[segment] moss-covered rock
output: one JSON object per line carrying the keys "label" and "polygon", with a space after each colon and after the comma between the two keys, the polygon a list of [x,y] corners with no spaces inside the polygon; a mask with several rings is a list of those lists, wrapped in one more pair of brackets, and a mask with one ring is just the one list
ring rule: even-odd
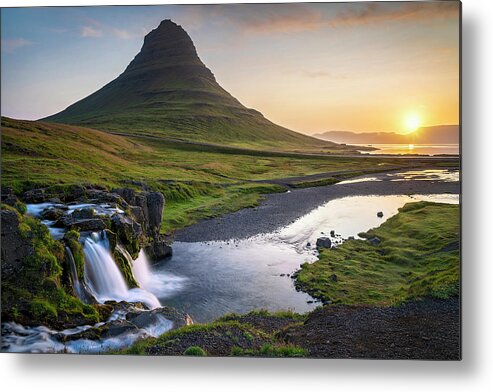
{"label": "moss-covered rock", "polygon": [[113,251],[113,257],[127,284],[129,288],[134,288],[139,286],[133,275],[133,272],[131,262],[129,258],[129,254],[125,255],[125,250],[118,244]]}
{"label": "moss-covered rock", "polygon": [[[82,303],[79,299],[71,295],[67,289],[62,285],[62,277],[65,272],[65,248],[63,242],[54,240],[49,233],[48,228],[35,218],[27,216],[23,216],[18,213],[14,217],[11,210],[3,209],[2,214],[2,238],[13,233],[19,238],[20,249],[28,249],[24,252],[18,252],[21,256],[16,259],[13,274],[2,274],[2,321],[14,321],[24,325],[45,325],[55,328],[65,328],[82,324],[91,324],[101,321],[102,317],[96,307]],[[75,239],[77,234],[69,233],[68,239],[79,260],[79,269],[83,264],[83,257],[79,243]],[[12,264],[13,260],[10,253],[4,251],[2,240],[2,266]],[[9,225],[3,225],[4,218],[8,219]]]}

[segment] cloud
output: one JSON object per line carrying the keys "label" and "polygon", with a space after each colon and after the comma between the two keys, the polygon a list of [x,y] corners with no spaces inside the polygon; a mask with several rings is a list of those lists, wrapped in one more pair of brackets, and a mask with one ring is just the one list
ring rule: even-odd
{"label": "cloud", "polygon": [[455,18],[459,18],[459,3],[454,1],[444,1],[440,2],[419,2],[397,3],[379,3],[359,4],[352,6],[348,6],[328,22],[329,27],[365,25],[396,21],[406,21],[417,22],[429,20]]}
{"label": "cloud", "polygon": [[14,38],[12,39],[2,39],[1,42],[1,49],[2,51],[10,53],[19,48],[33,44],[34,43],[23,38]]}
{"label": "cloud", "polygon": [[242,32],[252,34],[287,33],[318,30],[324,28],[334,28],[348,26],[368,25],[381,23],[406,21],[411,22],[418,22],[454,18],[459,19],[459,7],[458,2],[452,1],[435,2],[386,2],[354,3],[350,4],[338,3],[329,4],[319,3],[259,4],[239,4],[195,5],[183,6],[185,12],[181,19],[189,19],[187,24],[198,27],[208,23],[233,26]]}
{"label": "cloud", "polygon": [[115,36],[120,39],[129,39],[133,38],[133,35],[128,31],[124,29],[113,29],[113,31],[112,31],[114,35]]}
{"label": "cloud", "polygon": [[91,26],[83,26],[81,32],[81,37],[95,38],[99,38],[103,36],[103,34],[102,30],[97,29]]}
{"label": "cloud", "polygon": [[349,76],[344,74],[339,74],[328,71],[318,70],[320,71],[304,71],[303,74],[308,77],[311,78],[320,78],[337,79],[342,80],[349,79]]}

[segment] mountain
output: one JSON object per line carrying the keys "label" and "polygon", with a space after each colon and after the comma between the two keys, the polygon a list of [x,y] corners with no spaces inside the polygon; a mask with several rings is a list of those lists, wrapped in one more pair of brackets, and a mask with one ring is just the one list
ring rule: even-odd
{"label": "mountain", "polygon": [[258,111],[247,108],[218,84],[213,74],[202,62],[190,37],[182,27],[169,20],[163,20],[160,25],[146,36],[141,50],[121,75],[94,93],[70,106],[61,112],[43,119],[43,121],[63,123],[85,126],[106,131],[137,134],[157,135],[186,140],[253,147],[266,146],[277,148],[304,149],[346,149],[346,147],[327,142],[321,146],[319,140],[287,129],[271,122]]}
{"label": "mountain", "polygon": [[391,132],[380,132],[358,133],[347,131],[330,131],[313,135],[317,138],[330,141],[337,143],[356,144],[459,144],[459,125],[437,125],[439,126],[422,127],[413,133],[407,134],[399,134]]}

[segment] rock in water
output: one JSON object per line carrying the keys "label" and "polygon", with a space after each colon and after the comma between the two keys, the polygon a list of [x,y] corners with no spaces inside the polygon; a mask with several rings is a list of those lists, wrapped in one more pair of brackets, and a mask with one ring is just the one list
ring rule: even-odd
{"label": "rock in water", "polygon": [[383,216],[383,212],[379,211],[381,212],[377,212],[377,217],[382,218]]}
{"label": "rock in water", "polygon": [[331,248],[332,244],[331,239],[328,237],[321,237],[317,239],[316,244],[317,248]]}

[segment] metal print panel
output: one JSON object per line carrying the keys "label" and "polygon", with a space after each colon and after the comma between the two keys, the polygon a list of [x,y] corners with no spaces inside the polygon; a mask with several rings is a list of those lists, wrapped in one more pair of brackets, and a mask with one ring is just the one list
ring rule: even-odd
{"label": "metal print panel", "polygon": [[128,354],[163,355],[460,360],[460,2],[451,1],[412,2],[322,3],[2,8],[1,229],[1,351],[17,353]]}

